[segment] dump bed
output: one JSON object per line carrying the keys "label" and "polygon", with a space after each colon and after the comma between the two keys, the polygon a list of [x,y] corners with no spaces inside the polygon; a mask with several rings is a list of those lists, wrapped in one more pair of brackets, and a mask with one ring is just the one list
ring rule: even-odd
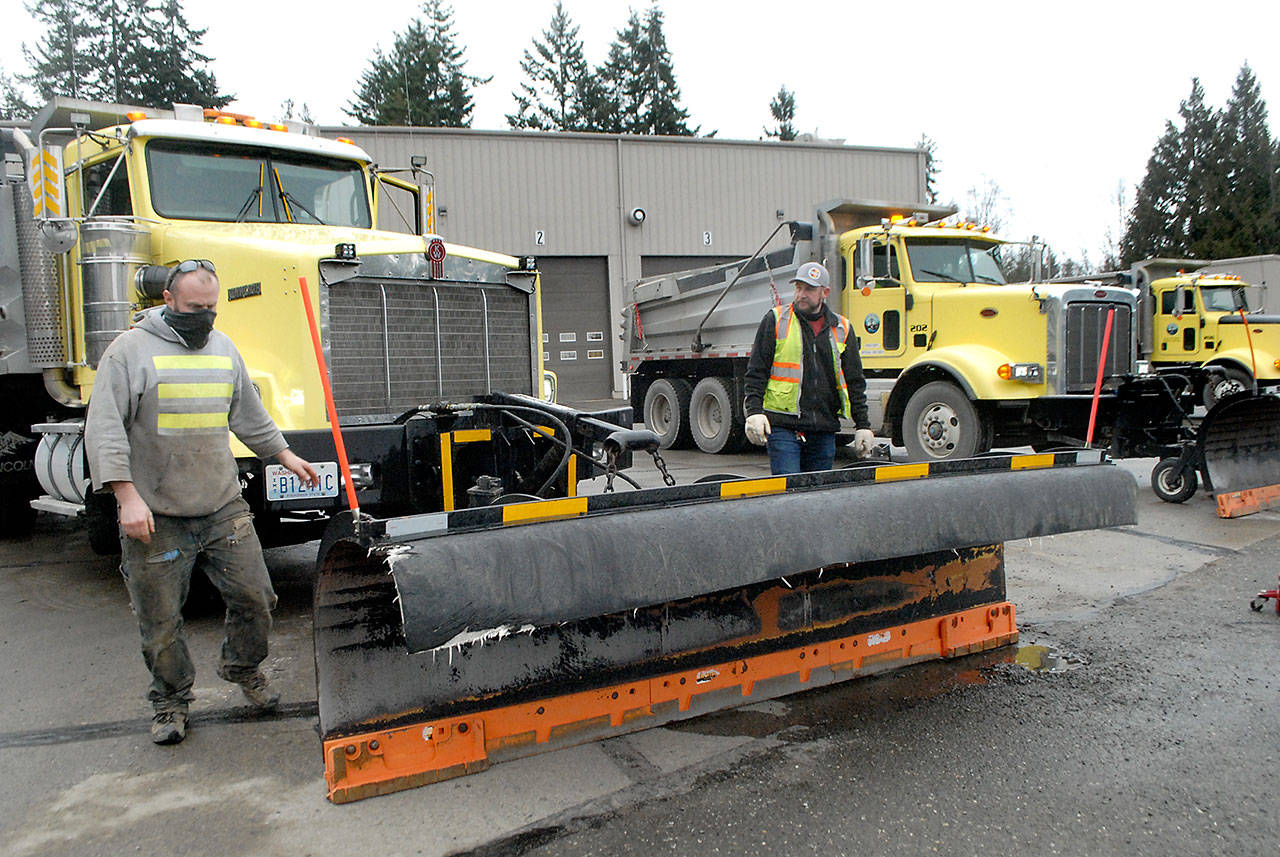
{"label": "dump bed", "polygon": [[[644,279],[633,285],[629,321],[629,368],[633,369],[644,359],[666,359],[682,356],[713,356],[748,357],[756,330],[765,312],[779,300],[789,302],[788,283],[801,263],[809,260],[808,243],[803,242],[758,257],[748,263],[744,261]],[[741,273],[740,278],[726,294],[725,288]]]}

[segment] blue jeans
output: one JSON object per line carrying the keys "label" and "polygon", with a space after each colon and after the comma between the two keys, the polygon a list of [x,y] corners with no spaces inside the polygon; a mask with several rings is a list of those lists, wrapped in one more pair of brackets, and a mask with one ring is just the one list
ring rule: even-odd
{"label": "blue jeans", "polygon": [[277,600],[269,578],[248,504],[240,497],[209,516],[189,518],[154,515],[155,529],[149,544],[121,535],[123,574],[140,630],[143,657],[152,679],[148,697],[156,711],[186,710],[192,699],[195,670],[184,639],[182,610],[197,561],[220,593],[226,606],[225,635],[217,674],[228,681],[239,682],[252,678],[267,655],[272,610]]}
{"label": "blue jeans", "polygon": [[815,432],[811,431],[800,433],[789,429],[773,427],[767,441],[767,448],[772,474],[779,475],[833,469],[835,455],[835,434],[830,432]]}

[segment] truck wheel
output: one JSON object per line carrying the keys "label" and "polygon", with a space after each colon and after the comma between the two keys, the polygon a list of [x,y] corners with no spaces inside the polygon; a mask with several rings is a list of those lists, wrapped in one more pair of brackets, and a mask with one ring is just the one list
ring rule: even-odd
{"label": "truck wheel", "polygon": [[694,441],[701,451],[712,454],[736,452],[740,447],[744,436],[744,419],[740,402],[735,401],[732,380],[718,377],[703,378],[694,388],[689,407],[689,426]]}
{"label": "truck wheel", "polygon": [[990,436],[976,407],[956,385],[943,381],[935,381],[924,385],[914,392],[908,402],[904,413],[903,432],[904,445],[911,461],[922,461],[970,457],[984,450],[984,443]]}
{"label": "truck wheel", "polygon": [[113,495],[105,493],[89,492],[85,499],[85,526],[90,547],[96,555],[107,556],[119,554],[121,550],[118,522],[117,504]]}
{"label": "truck wheel", "polygon": [[693,387],[686,379],[655,379],[646,392],[643,408],[644,425],[657,435],[662,449],[675,448],[688,448],[691,444],[689,425],[689,405]]}
{"label": "truck wheel", "polygon": [[1228,396],[1253,389],[1253,382],[1248,373],[1234,367],[1220,367],[1218,371],[1213,371],[1203,389],[1202,397],[1205,408],[1210,409],[1220,401]]}
{"label": "truck wheel", "polygon": [[1160,459],[1153,469],[1151,475],[1151,485],[1154,492],[1161,500],[1170,503],[1182,503],[1189,499],[1196,493],[1198,482],[1194,468],[1188,468],[1179,475],[1177,473],[1179,459],[1175,457]]}

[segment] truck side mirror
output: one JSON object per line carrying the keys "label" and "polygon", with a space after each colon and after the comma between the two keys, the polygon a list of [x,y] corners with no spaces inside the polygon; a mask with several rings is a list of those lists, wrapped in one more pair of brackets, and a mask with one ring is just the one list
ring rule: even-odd
{"label": "truck side mirror", "polygon": [[874,287],[874,240],[868,237],[859,238],[857,245],[857,265],[855,285],[857,289]]}
{"label": "truck side mirror", "polygon": [[1186,286],[1181,284],[1176,287],[1174,295],[1174,318],[1181,319],[1184,313],[1184,305],[1186,293]]}

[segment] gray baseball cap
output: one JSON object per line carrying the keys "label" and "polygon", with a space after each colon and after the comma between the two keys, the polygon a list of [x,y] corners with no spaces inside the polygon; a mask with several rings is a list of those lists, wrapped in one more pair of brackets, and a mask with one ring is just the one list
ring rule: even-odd
{"label": "gray baseball cap", "polygon": [[791,282],[798,282],[806,285],[824,288],[830,288],[830,277],[828,271],[822,264],[813,262],[802,263]]}

